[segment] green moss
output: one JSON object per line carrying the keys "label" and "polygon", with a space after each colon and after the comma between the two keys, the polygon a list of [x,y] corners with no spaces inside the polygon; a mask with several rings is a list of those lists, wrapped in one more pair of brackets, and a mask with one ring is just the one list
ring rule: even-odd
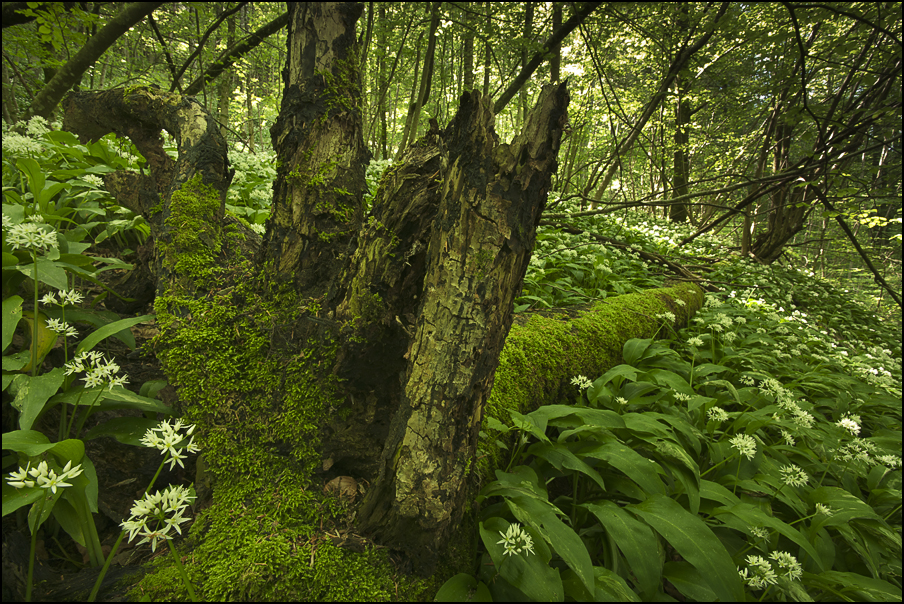
{"label": "green moss", "polygon": [[325,88],[322,95],[328,111],[321,118],[322,122],[328,119],[329,114],[341,112],[351,112],[359,110],[359,102],[362,97],[359,88],[359,54],[357,46],[353,46],[345,59],[336,61],[333,72],[323,70],[319,70],[315,73],[322,77]]}
{"label": "green moss", "polygon": [[[178,387],[184,422],[197,424],[196,433],[213,486],[213,505],[199,515],[191,529],[183,561],[199,595],[212,600],[379,600],[416,598],[439,589],[433,582],[402,579],[382,548],[358,553],[335,546],[324,531],[341,526],[340,510],[310,480],[321,461],[318,451],[320,425],[330,406],[340,406],[336,379],[325,370],[332,365],[337,346],[329,333],[310,336],[304,348],[280,339],[305,324],[304,316],[319,311],[318,302],[299,299],[290,285],[265,281],[263,276],[235,274],[226,280],[233,284],[203,300],[173,295],[158,297],[155,307],[161,332],[156,342],[156,351],[173,383]],[[137,586],[133,596],[147,595],[155,600],[188,598],[168,555]]]}
{"label": "green moss", "polygon": [[[213,505],[199,514],[183,547],[183,562],[200,596],[212,600],[409,600],[431,598],[445,580],[473,564],[476,540],[475,510],[470,509],[453,539],[445,565],[430,579],[409,578],[397,571],[385,550],[369,546],[361,553],[336,546],[328,534],[343,529],[345,512],[323,496],[320,484],[310,481],[320,461],[319,427],[331,406],[341,407],[340,386],[330,372],[337,346],[331,333],[308,330],[301,350],[291,333],[309,324],[303,317],[319,313],[318,301],[299,299],[290,285],[266,280],[267,267],[255,274],[243,273],[241,267],[221,276],[220,288],[203,299],[173,293],[156,298],[155,306],[160,334],[155,344],[157,354],[179,392],[184,422],[197,424],[196,434],[213,484]],[[485,414],[508,422],[507,408],[527,412],[545,402],[557,402],[561,384],[577,373],[589,375],[617,362],[625,339],[652,335],[656,313],[670,310],[683,319],[703,301],[689,286],[606,300],[581,318],[566,320],[539,316],[513,328],[506,343]],[[139,583],[131,596],[160,600],[188,598],[170,557],[165,555]],[[196,183],[182,188],[186,196],[177,203],[184,217],[211,203],[210,193]],[[382,313],[383,301],[377,295],[359,297],[365,303],[355,312],[361,317]],[[504,462],[497,449],[478,462],[478,476],[485,476]],[[187,254],[198,254],[192,239],[172,245]],[[687,310],[672,303],[677,296],[687,300]],[[228,249],[228,233],[215,233],[220,238]]]}
{"label": "green moss", "polygon": [[213,280],[224,271],[215,260],[222,247],[222,231],[215,218],[220,210],[220,197],[215,189],[202,183],[200,175],[196,175],[171,196],[169,216],[165,220],[165,224],[173,235],[171,241],[158,241],[159,252],[165,256],[173,256],[172,261],[164,261],[164,266],[173,266],[178,278],[182,278],[185,286],[192,280],[202,286]]}
{"label": "green moss", "polygon": [[[593,379],[621,362],[622,345],[631,338],[647,338],[653,336],[661,322],[654,315],[669,311],[676,315],[678,324],[685,324],[703,304],[703,293],[696,285],[682,284],[675,287],[649,290],[638,294],[623,295],[597,302],[578,318],[533,315],[525,325],[513,325],[504,345],[495,375],[493,389],[483,412],[484,431],[492,433],[486,422],[488,417],[493,417],[505,424],[510,424],[509,409],[525,414],[543,405],[567,402],[576,394],[568,381],[574,376],[583,375]],[[494,470],[507,464],[506,451],[488,443],[483,442],[478,461],[478,474],[485,480],[494,478]],[[677,299],[684,300],[685,307],[675,303]]]}

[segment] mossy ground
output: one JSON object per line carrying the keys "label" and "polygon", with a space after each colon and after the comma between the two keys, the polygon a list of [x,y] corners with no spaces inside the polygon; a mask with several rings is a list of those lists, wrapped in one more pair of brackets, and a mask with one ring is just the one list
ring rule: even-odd
{"label": "mossy ground", "polygon": [[[338,381],[327,373],[337,346],[328,331],[312,329],[306,318],[319,310],[316,301],[299,299],[290,285],[266,280],[267,270],[254,270],[249,260],[222,264],[232,235],[204,222],[203,203],[190,197],[210,195],[196,184],[184,188],[171,215],[204,234],[206,252],[193,242],[177,246],[194,257],[176,259],[191,275],[192,288],[177,275],[171,292],[156,299],[155,308],[161,332],[155,349],[173,383],[178,387],[183,421],[199,425],[197,432],[213,487],[212,504],[198,515],[182,548],[182,561],[200,597],[210,600],[429,600],[447,578],[470,567],[476,548],[475,514],[468,513],[444,568],[429,580],[409,577],[397,570],[387,550],[369,545],[361,552],[335,546],[350,518],[351,510],[324,496],[320,484],[311,480],[320,461],[318,453],[319,422],[341,395]],[[562,384],[576,374],[590,375],[617,363],[623,341],[632,337],[650,337],[658,324],[657,313],[672,311],[682,320],[700,306],[702,296],[694,287],[680,287],[606,300],[572,321],[535,316],[524,326],[514,326],[505,347],[485,414],[508,422],[507,408],[527,412],[546,402],[555,402]],[[159,599],[187,599],[187,593],[170,556],[163,556],[135,588],[132,596]],[[498,448],[478,464],[479,473],[486,478],[502,462]],[[211,288],[207,295],[198,296],[197,285]],[[216,273],[213,264],[236,267]],[[683,308],[673,303],[676,297],[688,302]]]}

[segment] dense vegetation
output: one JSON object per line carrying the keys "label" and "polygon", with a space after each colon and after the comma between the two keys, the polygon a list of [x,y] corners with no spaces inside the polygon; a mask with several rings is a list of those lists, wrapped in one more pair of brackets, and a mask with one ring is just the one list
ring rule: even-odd
{"label": "dense vegetation", "polygon": [[[366,141],[375,156],[368,168],[368,203],[405,142],[450,119],[462,91],[477,87],[500,100],[496,129],[503,141],[517,133],[542,83],[569,77],[571,124],[516,313],[588,303],[658,287],[691,273],[708,290],[705,307],[686,328],[664,314],[658,338],[625,342],[622,363],[602,375],[574,376],[573,398],[484,427],[486,443],[519,432],[509,460],[480,494],[480,552],[471,574],[459,574],[443,586],[440,597],[651,600],[901,600],[901,5],[847,2],[814,4],[658,3],[589,7],[589,3],[370,3],[360,31]],[[120,530],[95,527],[98,480],[84,444],[103,436],[160,449],[172,467],[194,451],[187,436],[157,421],[173,412],[156,397],[166,383],[156,378],[129,384],[127,351],[136,348],[135,327],[153,318],[116,299],[150,232],[146,221],[105,191],[103,176],[119,169],[142,171],[147,163],[129,141],[112,136],[84,145],[57,123],[56,89],[150,85],[198,96],[220,120],[235,173],[225,208],[262,235],[269,215],[275,158],[267,132],[279,111],[286,31],[276,26],[285,7],[276,3],[165,3],[121,36],[69,82],[79,50],[129,7],[114,3],[28,3],[15,27],[4,9],[3,118],[3,532],[15,521],[56,545],[50,564],[66,571],[111,561],[100,543]],[[166,529],[144,525],[135,509],[125,530],[171,547],[191,495],[171,486]],[[511,85],[562,22],[583,9],[588,15],[519,88]]]}

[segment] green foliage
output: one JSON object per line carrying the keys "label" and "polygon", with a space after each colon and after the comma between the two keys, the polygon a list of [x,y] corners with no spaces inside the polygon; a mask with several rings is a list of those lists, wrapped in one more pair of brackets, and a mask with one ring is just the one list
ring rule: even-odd
{"label": "green foliage", "polygon": [[392,159],[387,159],[381,160],[373,159],[368,165],[365,175],[367,190],[364,195],[365,207],[365,211],[369,212],[372,206],[378,187],[383,175],[392,165]]}
{"label": "green foliage", "polygon": [[247,220],[258,234],[263,235],[263,224],[269,216],[272,199],[272,184],[276,178],[276,171],[274,167],[275,155],[271,152],[260,152],[254,155],[230,150],[228,155],[230,164],[235,171],[232,183],[227,194],[226,209],[231,213]]}
{"label": "green foliage", "polygon": [[[88,255],[91,244],[80,241],[102,223],[93,219],[107,211],[101,209],[101,202],[113,213],[121,211],[101,189],[100,174],[126,165],[125,161],[111,153],[105,142],[82,148],[70,133],[48,131],[41,118],[33,118],[27,127],[31,136],[3,136],[3,283],[2,386],[18,415],[19,429],[3,433],[3,448],[17,454],[4,458],[4,469],[19,466],[10,476],[19,480],[17,489],[3,482],[3,516],[31,504],[29,516],[33,541],[42,523],[52,515],[75,541],[86,548],[93,566],[104,562],[91,513],[98,510],[98,481],[92,461],[85,453],[85,441],[107,435],[135,445],[148,428],[156,424],[156,413],[170,414],[170,408],[146,395],[153,386],[147,384],[140,395],[122,388],[127,376],[117,376],[119,365],[93,350],[104,339],[115,336],[134,349],[135,340],[128,327],[152,318],[152,314],[123,320],[112,312],[80,307],[84,296],[68,285],[77,278],[99,284],[98,275],[105,270],[132,268],[120,260]],[[131,408],[148,416],[114,418],[83,434],[84,421],[97,412]],[[60,409],[57,443],[34,429],[53,408]],[[64,365],[44,370],[44,360],[61,335],[64,339]],[[74,323],[87,323],[95,330],[79,342],[70,361],[69,338],[77,335]],[[105,230],[95,229],[97,243],[113,233],[118,238],[122,230],[121,225],[108,225]],[[27,342],[20,351],[13,347],[15,331],[21,326]],[[24,310],[25,299],[18,293],[31,294],[31,310]],[[43,497],[47,486],[53,487],[53,496]],[[83,373],[84,385],[74,383]],[[31,594],[31,569],[27,589]]]}
{"label": "green foliage", "polygon": [[[150,233],[149,227],[142,217],[119,205],[103,188],[102,175],[122,169],[136,170],[145,163],[133,146],[110,135],[95,143],[81,145],[72,133],[49,129],[46,120],[34,116],[27,125],[27,135],[7,131],[4,123],[2,171],[4,206],[21,206],[27,209],[23,217],[40,215],[45,222],[66,235],[67,241],[80,242],[89,236],[96,244],[111,238],[120,248],[137,247]],[[11,219],[19,216],[5,210]]]}
{"label": "green foliage", "polygon": [[[669,341],[629,339],[622,351],[623,362],[595,379],[575,377],[577,397],[524,415],[511,411],[509,423],[487,418],[481,437],[506,449],[502,435],[518,434],[506,468],[481,489],[480,535],[484,546],[474,574],[453,576],[441,589],[436,600],[585,600],[650,601],[678,594],[690,601],[790,600],[836,598],[890,600],[900,599],[901,553],[901,349],[900,334],[823,282],[796,269],[723,261],[711,275],[715,281],[744,283],[735,290],[708,296],[704,309]],[[679,234],[647,223],[636,247],[659,251]],[[504,546],[511,526],[524,527],[531,547],[508,553]],[[633,229],[633,220],[596,221],[583,225],[598,233]],[[565,235],[547,233],[552,241]]]}

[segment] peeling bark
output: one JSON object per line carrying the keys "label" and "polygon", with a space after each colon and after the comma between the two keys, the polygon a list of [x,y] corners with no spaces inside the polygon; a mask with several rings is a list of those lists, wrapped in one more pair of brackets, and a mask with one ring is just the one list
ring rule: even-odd
{"label": "peeling bark", "polygon": [[444,544],[460,520],[470,496],[466,469],[475,454],[483,404],[490,392],[499,355],[511,322],[514,298],[519,293],[534,241],[535,231],[555,169],[559,143],[567,115],[568,95],[564,85],[545,87],[521,134],[510,145],[500,144],[493,128],[494,116],[488,99],[475,92],[463,95],[459,111],[442,137],[449,156],[438,213],[435,219],[426,256],[426,272],[413,337],[405,356],[409,361],[404,379],[404,388],[383,452],[376,487],[370,491],[359,515],[359,526],[383,543],[405,551],[420,573],[431,573]]}

